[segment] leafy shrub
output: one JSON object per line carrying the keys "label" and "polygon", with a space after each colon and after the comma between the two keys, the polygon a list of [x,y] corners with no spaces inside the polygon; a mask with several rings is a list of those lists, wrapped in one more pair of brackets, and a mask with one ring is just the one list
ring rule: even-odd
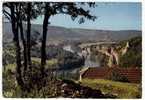
{"label": "leafy shrub", "polygon": [[141,67],[142,65],[142,45],[141,47],[142,42],[141,37],[137,37],[133,38],[127,41],[129,41],[129,47],[130,45],[129,49],[126,54],[120,57],[120,60],[119,65],[122,67]]}
{"label": "leafy shrub", "polygon": [[15,62],[15,49],[14,45],[10,44],[5,44],[3,48],[3,60],[2,58],[3,62],[3,65],[12,64]]}
{"label": "leafy shrub", "polygon": [[142,62],[141,58],[142,60],[141,56],[142,58],[141,53],[136,54],[134,51],[131,50],[129,51],[124,55],[120,58],[120,63],[118,64],[122,67],[141,67],[142,66]]}
{"label": "leafy shrub", "polygon": [[17,83],[15,76],[15,73],[12,73],[10,70],[6,71],[3,72],[3,96],[6,97],[35,97],[35,98],[37,97],[41,98],[39,97],[52,97],[54,96],[55,88],[56,88],[55,85],[55,77],[54,79],[53,75],[51,71],[47,72],[46,69],[43,74],[40,71],[40,65],[33,63],[32,68],[31,70],[26,71],[25,75],[22,76],[23,80],[24,80],[24,84],[25,90],[22,90]]}

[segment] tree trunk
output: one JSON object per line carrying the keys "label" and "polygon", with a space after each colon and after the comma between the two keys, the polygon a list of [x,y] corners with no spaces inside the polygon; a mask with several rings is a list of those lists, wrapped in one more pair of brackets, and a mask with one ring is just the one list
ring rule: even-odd
{"label": "tree trunk", "polygon": [[27,69],[27,47],[26,43],[23,32],[23,28],[22,21],[20,19],[19,26],[21,35],[21,39],[23,44],[24,51],[23,51],[24,65],[24,73]]}
{"label": "tree trunk", "polygon": [[46,47],[46,43],[47,33],[48,21],[49,17],[50,17],[48,12],[49,10],[48,11],[47,4],[45,9],[46,11],[45,12],[43,24],[43,35],[42,40],[41,53],[41,71],[43,74],[45,63],[46,65],[46,49],[45,51]]}
{"label": "tree trunk", "polygon": [[18,29],[17,20],[14,14],[15,9],[14,5],[11,5],[10,7],[11,15],[11,19],[12,31],[14,36],[14,40],[13,38],[16,49],[16,79],[18,83],[19,87],[20,85],[22,89],[24,85],[23,79],[22,81],[21,70],[22,65],[21,62],[21,54],[20,50],[21,50],[19,42],[19,38]]}
{"label": "tree trunk", "polygon": [[30,23],[31,17],[31,13],[30,15],[31,9],[31,3],[28,3],[27,8],[27,47],[28,59],[28,63],[30,68],[31,66],[31,21]]}

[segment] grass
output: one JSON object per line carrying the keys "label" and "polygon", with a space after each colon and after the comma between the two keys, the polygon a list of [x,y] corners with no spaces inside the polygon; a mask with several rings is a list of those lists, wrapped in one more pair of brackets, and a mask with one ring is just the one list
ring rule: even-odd
{"label": "grass", "polygon": [[109,93],[116,95],[117,95],[118,98],[137,98],[141,97],[141,90],[139,88],[139,84],[130,83],[118,82],[109,80],[99,79],[83,79],[82,81],[82,85],[91,87],[91,88],[95,89],[99,89],[105,94],[111,94]]}
{"label": "grass", "polygon": [[[9,97],[13,98],[14,96],[14,98],[25,97],[40,97],[38,98],[46,96],[49,97],[53,95],[51,94],[50,93],[51,91],[53,94],[54,90],[50,90],[51,88],[49,90],[49,87],[50,85],[43,87],[45,90],[46,88],[45,93],[49,93],[47,94],[45,95],[41,92],[45,92],[44,91],[43,89],[39,91],[37,89],[37,88],[30,92],[31,93],[23,91],[22,91],[18,85],[17,81],[16,80],[16,65],[15,63],[13,64],[9,64],[5,66],[3,66],[4,70],[3,68],[3,78],[2,83],[3,81],[2,85],[3,83],[3,97]],[[34,63],[39,66],[41,60],[38,58],[32,58],[32,63]],[[56,60],[54,59],[49,60],[47,61],[47,65],[50,64],[48,65],[52,65],[56,63]],[[38,91],[39,92],[41,93],[37,93]]]}
{"label": "grass", "polygon": [[[13,64],[9,64],[3,67],[5,72],[7,72],[9,69],[11,72],[15,72],[16,70],[16,64],[14,62]],[[47,60],[46,63],[46,68],[49,68],[55,66],[57,63],[57,59],[49,59],[51,60]],[[32,57],[32,61],[40,64],[41,63],[41,59],[40,58]]]}
{"label": "grass", "polygon": [[[50,60],[46,60],[46,66],[44,67],[48,68],[55,67],[56,64],[57,66],[57,59],[48,59]],[[41,63],[41,59],[36,57],[32,57],[32,61],[35,62],[39,63],[40,64]]]}
{"label": "grass", "polygon": [[49,59],[51,60],[47,60],[47,65],[51,65],[50,66],[57,64],[57,59]]}
{"label": "grass", "polygon": [[[118,98],[136,98],[141,97],[141,90],[139,84],[130,83],[118,82],[109,80],[99,79],[83,79],[81,83],[82,83],[82,85],[91,87],[91,88],[95,89],[99,89],[105,94],[112,94],[117,95]],[[15,80],[16,82],[14,75],[10,75],[11,73],[7,70],[11,70],[11,72],[15,72],[16,66],[16,64],[10,64],[6,66],[3,66],[6,68],[2,71],[4,71],[3,76],[3,84],[5,88],[3,90],[5,91],[4,94],[5,97],[12,97],[18,94],[18,96],[20,92],[18,87],[15,83],[16,83]],[[47,66],[50,67],[56,64],[57,62],[57,60],[55,59],[49,59],[51,60],[47,60]],[[41,62],[40,58],[32,58],[32,61],[39,63]],[[18,90],[19,92],[17,92]]]}
{"label": "grass", "polygon": [[36,62],[41,63],[41,59],[36,57],[31,57],[32,61]]}
{"label": "grass", "polygon": [[16,70],[16,64],[15,63],[13,64],[9,64],[5,66],[4,65],[4,70],[2,71],[6,72],[8,71],[15,72]]}

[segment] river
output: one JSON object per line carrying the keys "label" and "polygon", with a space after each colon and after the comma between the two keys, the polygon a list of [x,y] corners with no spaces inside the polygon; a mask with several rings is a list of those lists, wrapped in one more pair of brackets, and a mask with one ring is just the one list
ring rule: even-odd
{"label": "river", "polygon": [[[58,70],[54,71],[54,73],[57,77],[62,78],[60,77],[64,78],[68,79],[66,78],[71,79],[79,79],[80,71],[82,68],[89,67],[100,67],[100,65],[99,58],[95,55],[94,57],[96,58],[93,60],[91,60],[92,55],[91,57],[91,55],[87,55],[86,57],[84,66],[80,66],[79,68],[76,68],[64,70]],[[64,50],[74,53],[76,53],[80,56],[82,56],[81,50],[77,50],[75,47],[75,50],[73,46],[73,49],[71,45],[67,45],[63,47]]]}
{"label": "river", "polygon": [[[97,55],[95,56],[95,60],[93,60],[95,61],[91,60],[91,55],[87,55],[85,61],[84,67],[100,67],[100,64],[99,59]],[[62,48],[65,50],[73,53],[76,52],[77,52],[78,55],[82,55],[83,54],[79,51],[74,51],[74,48],[73,50],[71,45],[67,45]]]}

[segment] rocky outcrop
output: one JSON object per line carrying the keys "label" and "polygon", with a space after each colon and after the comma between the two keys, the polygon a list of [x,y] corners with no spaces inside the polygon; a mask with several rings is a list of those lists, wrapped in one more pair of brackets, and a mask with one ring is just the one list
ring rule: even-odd
{"label": "rocky outcrop", "polygon": [[121,55],[124,55],[127,51],[129,47],[129,42],[127,42],[125,47],[120,50],[121,51]]}
{"label": "rocky outcrop", "polygon": [[[119,63],[120,57],[126,54],[129,48],[129,42],[127,41],[125,45],[121,47],[118,46],[121,46],[116,43],[111,42],[113,43],[104,44],[92,43],[88,44],[90,43],[83,45],[84,44],[80,45],[79,45],[81,49],[82,47],[82,53],[81,51],[80,56],[84,57],[86,61],[87,59],[87,57],[92,54],[94,53],[95,54],[96,52],[101,53],[101,54],[106,56],[107,60],[106,66],[107,64],[110,68],[111,67],[115,65],[119,65]],[[92,67],[92,65],[88,65],[87,67]]]}
{"label": "rocky outcrop", "polygon": [[100,90],[93,89],[89,87],[85,86],[83,86],[79,83],[76,83],[70,80],[60,80],[57,82],[57,86],[59,91],[59,95],[63,97],[70,98],[116,98],[116,96],[110,95],[106,94],[108,95],[103,94]]}
{"label": "rocky outcrop", "polygon": [[118,51],[113,47],[108,48],[107,52],[106,50],[100,50],[101,52],[102,53],[109,57],[108,62],[108,66],[111,67],[114,65],[118,65],[119,64],[119,60],[120,56],[121,56],[125,55],[128,50],[129,46],[129,42],[126,42],[126,43],[125,47],[123,47],[119,50]]}

